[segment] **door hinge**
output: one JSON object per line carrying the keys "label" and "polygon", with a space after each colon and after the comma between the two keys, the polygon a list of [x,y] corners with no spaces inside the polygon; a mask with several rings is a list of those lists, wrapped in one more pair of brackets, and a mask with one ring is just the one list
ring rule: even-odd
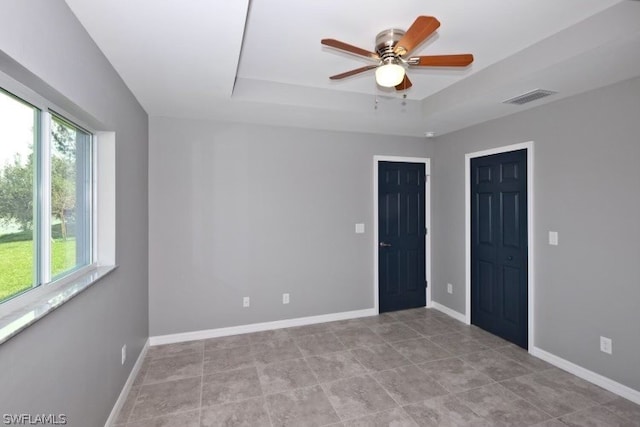
{"label": "door hinge", "polygon": [[428,286],[428,281],[425,281],[425,288],[429,287]]}
{"label": "door hinge", "polygon": [[428,233],[428,230],[425,226],[425,230],[423,231],[425,231],[425,235],[429,234]]}

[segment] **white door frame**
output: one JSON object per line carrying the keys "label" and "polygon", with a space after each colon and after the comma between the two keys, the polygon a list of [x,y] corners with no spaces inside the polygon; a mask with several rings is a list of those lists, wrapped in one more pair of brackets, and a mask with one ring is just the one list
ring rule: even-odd
{"label": "white door frame", "polygon": [[427,177],[425,181],[425,198],[424,202],[425,222],[425,226],[427,230],[425,237],[425,271],[427,284],[426,297],[426,307],[431,307],[431,290],[432,286],[431,281],[431,241],[430,237],[431,233],[430,225],[431,221],[430,204],[430,158],[375,155],[373,159],[373,216],[374,220],[373,229],[374,279],[373,292],[374,290],[374,311],[379,314],[379,261],[378,242],[379,238],[378,233],[379,220],[378,213],[378,172],[379,162],[386,161],[392,162],[421,163],[425,165],[425,174]]}
{"label": "white door frame", "polygon": [[474,158],[524,149],[527,149],[527,218],[528,228],[527,232],[528,238],[528,350],[531,354],[534,344],[534,313],[534,294],[535,283],[534,278],[534,256],[535,252],[534,229],[534,142],[530,141],[472,153],[465,154],[465,277],[466,307],[465,322],[471,325],[471,205],[470,201],[471,193],[470,185],[471,173],[471,160]]}

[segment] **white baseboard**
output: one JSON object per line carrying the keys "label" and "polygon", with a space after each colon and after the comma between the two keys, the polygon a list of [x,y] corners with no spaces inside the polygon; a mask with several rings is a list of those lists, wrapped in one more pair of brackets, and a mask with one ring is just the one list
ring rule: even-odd
{"label": "white baseboard", "polygon": [[[631,388],[580,366],[560,357],[534,346],[529,353],[557,367],[605,389],[613,393],[640,405],[640,391]],[[466,323],[465,315],[436,302],[432,302],[430,307],[450,316],[451,317],[464,323]]]}
{"label": "white baseboard", "polygon": [[441,312],[455,319],[464,323],[466,323],[466,316],[463,314],[452,309],[441,304],[436,302],[432,302],[430,307]]}
{"label": "white baseboard", "polygon": [[150,340],[148,339],[143,347],[141,351],[119,396],[111,411],[111,412],[105,424],[105,427],[110,427],[114,424],[119,413],[129,393],[137,375],[140,370],[150,345]]}
{"label": "white baseboard", "polygon": [[640,405],[640,392],[606,377],[589,370],[560,357],[534,346],[531,352],[531,354],[549,363],[578,377],[590,382],[631,401]]}
{"label": "white baseboard", "polygon": [[213,338],[276,329],[320,323],[350,319],[369,316],[373,316],[378,314],[374,308],[369,309],[345,312],[290,319],[237,326],[173,334],[156,336],[150,337],[150,346]]}

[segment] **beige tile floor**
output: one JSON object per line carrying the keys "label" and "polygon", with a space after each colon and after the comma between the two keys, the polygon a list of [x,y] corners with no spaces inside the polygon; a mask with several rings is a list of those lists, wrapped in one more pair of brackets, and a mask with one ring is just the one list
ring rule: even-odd
{"label": "beige tile floor", "polygon": [[640,426],[640,406],[593,385],[529,355],[521,349],[475,327],[469,327],[436,311],[425,309],[415,309],[365,318],[152,347],[115,424],[128,427],[265,426],[528,426]]}

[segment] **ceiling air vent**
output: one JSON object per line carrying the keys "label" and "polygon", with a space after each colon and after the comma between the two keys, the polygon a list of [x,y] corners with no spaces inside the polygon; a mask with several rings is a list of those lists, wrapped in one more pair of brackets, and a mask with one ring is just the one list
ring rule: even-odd
{"label": "ceiling air vent", "polygon": [[502,103],[509,104],[522,105],[536,100],[550,95],[556,94],[558,92],[546,90],[537,89],[532,91],[531,91],[504,101]]}

